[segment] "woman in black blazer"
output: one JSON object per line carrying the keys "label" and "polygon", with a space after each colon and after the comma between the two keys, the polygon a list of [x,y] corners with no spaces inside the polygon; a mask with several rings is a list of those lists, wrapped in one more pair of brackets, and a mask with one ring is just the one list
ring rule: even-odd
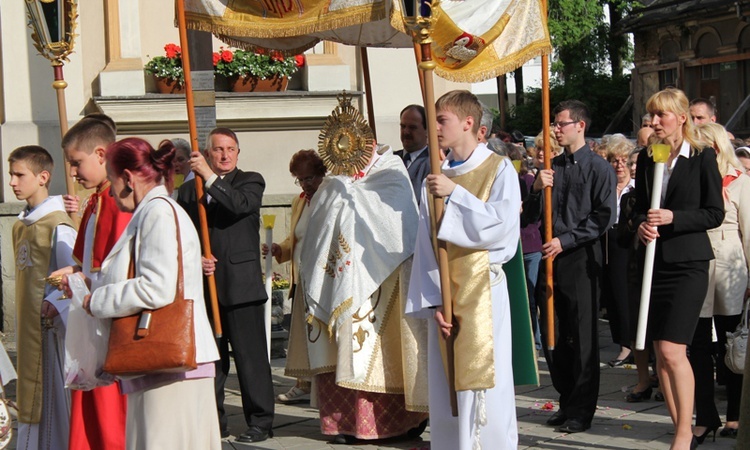
{"label": "woman in black blazer", "polygon": [[[691,429],[694,398],[694,378],[686,353],[686,346],[691,342],[707,290],[709,261],[714,257],[706,230],[720,226],[724,216],[721,178],[718,171],[715,150],[704,147],[697,137],[694,125],[690,117],[688,99],[682,91],[670,88],[654,94],[648,101],[646,107],[652,118],[654,133],[660,142],[672,146],[664,174],[664,187],[661,192],[651,192],[655,165],[650,150],[641,153],[637,162],[635,220],[640,240],[645,244],[658,237],[656,250],[647,335],[653,342],[660,381],[667,405],[675,427],[675,434],[671,448],[675,450],[694,448],[697,444]],[[649,209],[651,195],[660,195],[661,209]]]}

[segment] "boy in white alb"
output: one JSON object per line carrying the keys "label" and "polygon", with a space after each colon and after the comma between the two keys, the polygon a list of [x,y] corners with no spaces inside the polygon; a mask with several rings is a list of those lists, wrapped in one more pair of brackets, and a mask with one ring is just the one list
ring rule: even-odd
{"label": "boy in white alb", "polygon": [[[441,97],[436,104],[440,149],[450,150],[442,166],[442,174],[427,176],[422,191],[418,235],[406,309],[406,313],[418,317],[433,317],[437,323],[429,325],[428,366],[431,445],[433,450],[516,449],[518,439],[513,381],[510,309],[507,285],[502,266],[514,256],[518,247],[521,199],[517,173],[508,159],[497,155],[476,140],[483,109],[476,97],[468,91],[452,91]],[[431,239],[430,219],[432,195],[445,199],[445,210],[437,238],[447,243],[453,297],[454,324],[444,322],[437,262]],[[441,355],[441,340],[452,333],[455,338],[455,382],[458,404],[458,417],[452,417],[449,399],[449,389]]]}
{"label": "boy in white alb", "polygon": [[60,299],[62,293],[46,283],[44,279],[52,272],[73,263],[72,250],[76,237],[75,226],[66,213],[61,196],[49,196],[48,188],[53,168],[53,160],[46,150],[38,146],[26,146],[15,149],[9,156],[10,185],[17,199],[28,203],[13,226],[13,239],[16,268],[17,348],[18,383],[17,388],[18,420],[18,434],[17,449],[67,449],[70,411],[69,393],[64,387],[64,342],[69,300]]}

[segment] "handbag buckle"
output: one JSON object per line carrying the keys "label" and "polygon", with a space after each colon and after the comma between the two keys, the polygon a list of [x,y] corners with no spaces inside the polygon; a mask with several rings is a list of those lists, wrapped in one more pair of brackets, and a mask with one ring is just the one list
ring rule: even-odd
{"label": "handbag buckle", "polygon": [[143,311],[140,316],[137,332],[137,336],[144,337],[148,335],[151,319],[151,311]]}

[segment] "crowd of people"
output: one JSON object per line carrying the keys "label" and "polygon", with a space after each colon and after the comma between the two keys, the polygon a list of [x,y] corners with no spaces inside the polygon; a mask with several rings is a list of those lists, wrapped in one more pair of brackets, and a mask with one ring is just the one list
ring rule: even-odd
{"label": "crowd of people", "polygon": [[[574,99],[555,107],[550,137],[551,169],[545,169],[541,132],[530,149],[508,143],[512,136],[493,136],[491,114],[469,91],[451,91],[436,101],[441,173],[431,173],[425,108],[409,104],[400,114],[402,151],[374,142],[361,150],[362,167],[342,172],[314,150],[299,150],[290,160],[289,171],[301,193],[292,200],[290,232],[283,242],[260,246],[259,225],[265,181],[260,173],[238,169],[239,139],[230,128],[212,129],[202,152],[180,139],[162,142],[155,148],[143,138],[116,139],[116,126],[106,115],[87,115],[66,133],[61,144],[73,178],[92,193],[81,206],[78,197],[49,195],[53,157],[39,146],[19,147],[9,155],[10,184],[16,197],[27,204],[13,230],[17,288],[19,448],[72,449],[221,449],[221,439],[234,434],[237,442],[254,443],[273,437],[274,404],[310,399],[319,412],[321,432],[340,444],[401,436],[418,437],[430,423],[432,449],[514,449],[518,444],[514,390],[520,379],[513,355],[527,348],[543,352],[560,404],[546,424],[569,434],[588,430],[597,407],[600,368],[598,322],[604,309],[619,354],[607,363],[613,367],[635,362],[638,375],[626,401],[650,401],[655,388],[674,422],[673,449],[693,449],[711,434],[743,439],[743,411],[750,411],[750,389],[740,373],[733,373],[724,362],[726,335],[737,327],[750,291],[750,148],[716,123],[716,111],[709,100],[689,100],[680,90],[666,89],[651,96],[635,143],[622,135],[605,136],[599,143],[585,136],[592,120],[587,105]],[[124,376],[90,390],[65,389],[65,333],[74,276],[91,289],[81,304],[86,314],[105,321],[166,307],[180,294],[192,300],[195,365],[185,370]],[[292,312],[285,374],[298,379],[294,387],[274,398],[264,323],[265,290],[261,268],[262,257],[290,263]],[[656,240],[645,350],[634,348],[646,245]],[[246,430],[230,430],[223,399],[232,357],[237,371]],[[509,291],[516,281],[505,266],[519,253],[524,257],[523,314],[513,315]],[[662,192],[651,192],[655,169],[651,145],[669,145]],[[714,396],[714,381],[727,385],[726,421],[722,424]],[[552,201],[552,240],[542,239],[544,202]],[[211,254],[204,256],[198,232],[204,207]],[[207,278],[215,279],[218,309],[210,308]],[[552,315],[556,325],[553,337],[542,324]],[[450,288],[451,308],[446,310],[441,290]],[[60,276],[62,293],[44,282]],[[547,291],[554,292],[554,311],[546,308]],[[436,230],[436,201],[445,210]],[[515,332],[522,321],[534,332]],[[450,273],[448,284],[441,282],[441,270]],[[658,195],[660,208],[651,208],[653,195]],[[458,415],[450,414],[453,395]],[[551,287],[546,273],[551,258]]]}

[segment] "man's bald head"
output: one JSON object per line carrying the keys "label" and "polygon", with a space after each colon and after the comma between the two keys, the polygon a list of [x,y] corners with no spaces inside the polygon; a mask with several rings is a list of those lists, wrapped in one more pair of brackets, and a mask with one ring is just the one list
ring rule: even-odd
{"label": "man's bald head", "polygon": [[650,127],[643,127],[638,131],[637,138],[637,145],[644,147],[648,145],[649,138],[653,135],[654,129]]}

